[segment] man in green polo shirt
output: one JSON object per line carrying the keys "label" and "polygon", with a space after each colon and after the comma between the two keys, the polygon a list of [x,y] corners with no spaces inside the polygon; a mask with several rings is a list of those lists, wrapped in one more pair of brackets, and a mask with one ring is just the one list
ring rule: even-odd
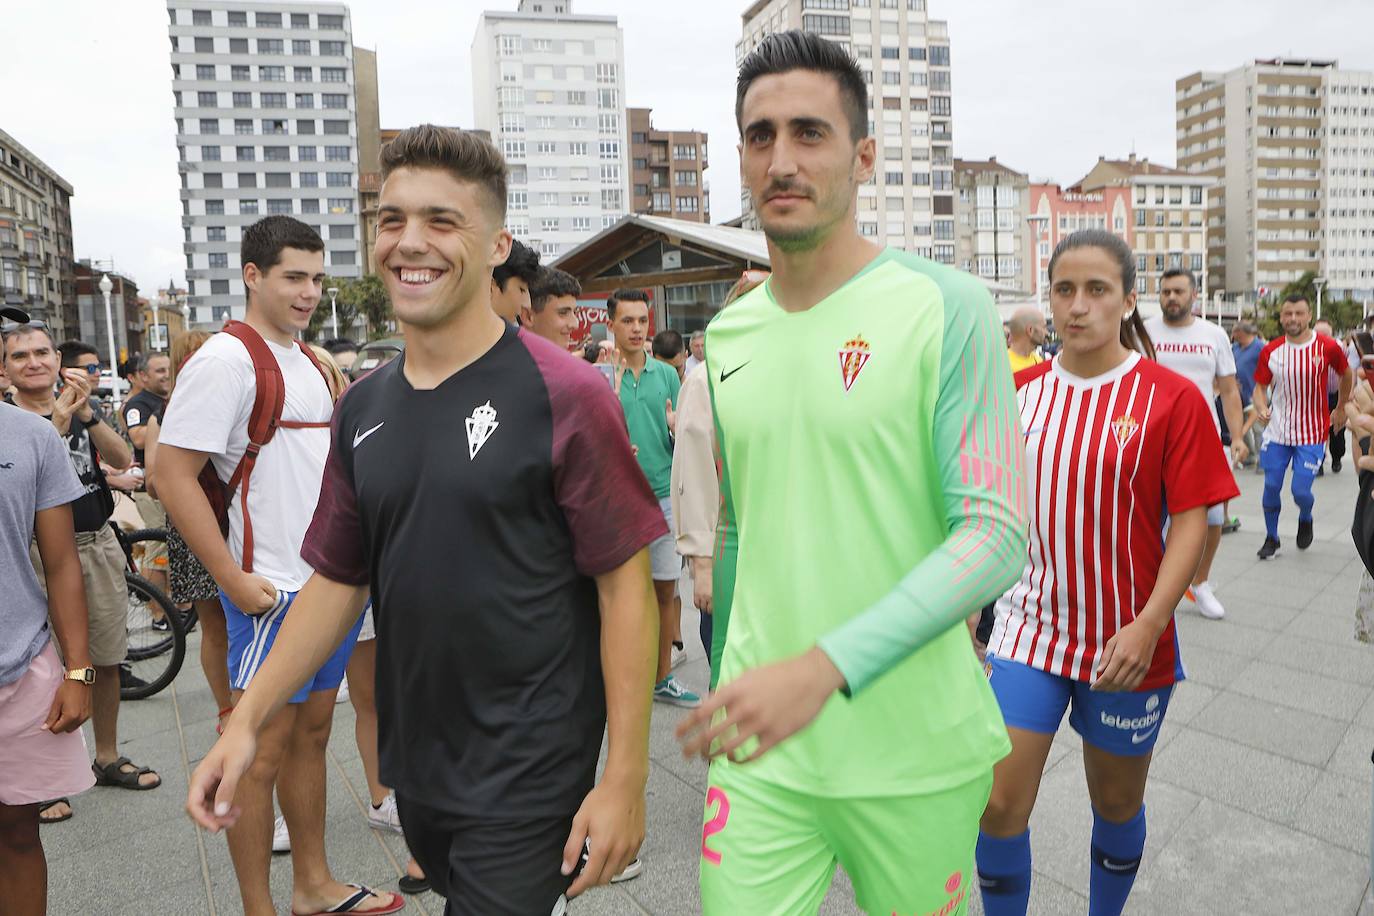
{"label": "man in green polo shirt", "polygon": [[626,417],[630,439],[644,472],[668,523],[669,534],[650,544],[652,574],[660,615],[659,657],[654,700],[688,708],[700,706],[700,697],[681,684],[671,673],[671,658],[674,642],[681,644],[679,607],[675,601],[677,582],[681,572],[681,559],[676,550],[670,498],[670,481],[673,445],[671,423],[681,382],[672,366],[648,357],[645,349],[649,325],[649,303],[647,293],[636,289],[619,289],[607,298],[607,310],[617,352],[615,382]]}
{"label": "man in green polo shirt", "polygon": [[962,621],[1013,583],[1024,567],[1026,546],[1024,446],[1000,321],[985,286],[964,272],[863,239],[856,224],[857,198],[878,163],[862,70],[840,46],[809,32],[771,34],[740,65],[736,100],[742,175],[767,239],[772,275],[710,321],[705,354],[722,468],[722,512],[738,535],[736,575],[729,586],[717,578],[713,604],[730,612],[717,689],[680,727],[685,751],[712,756],[704,816],[700,877],[703,914],[816,913],[839,862],[852,880],[858,905],[864,912],[956,916],[967,910],[979,822],[992,784],[992,767],[1010,748],[1007,733]]}

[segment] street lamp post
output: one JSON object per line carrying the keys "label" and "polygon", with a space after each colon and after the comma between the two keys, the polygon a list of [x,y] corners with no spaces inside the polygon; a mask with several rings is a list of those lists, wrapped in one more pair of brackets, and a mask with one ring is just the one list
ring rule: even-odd
{"label": "street lamp post", "polygon": [[112,383],[113,409],[118,413],[121,402],[119,384],[119,378],[111,302],[111,293],[114,285],[107,274],[103,274],[98,286],[103,296],[107,328],[107,339]]}
{"label": "street lamp post", "polygon": [[337,287],[331,287],[326,290],[331,295],[331,317],[333,332],[333,336],[336,340],[339,336],[337,320],[336,301],[337,294],[339,290]]}
{"label": "street lamp post", "polygon": [[1313,280],[1317,295],[1316,308],[1316,320],[1322,320],[1323,290],[1328,281],[1326,277],[1315,277]]}
{"label": "street lamp post", "polygon": [[1049,218],[1042,215],[1027,216],[1027,221],[1031,228],[1035,270],[1034,281],[1034,293],[1037,305],[1042,309],[1042,313],[1048,317],[1048,310],[1047,305],[1041,305],[1041,272],[1040,241],[1044,226],[1049,222]]}

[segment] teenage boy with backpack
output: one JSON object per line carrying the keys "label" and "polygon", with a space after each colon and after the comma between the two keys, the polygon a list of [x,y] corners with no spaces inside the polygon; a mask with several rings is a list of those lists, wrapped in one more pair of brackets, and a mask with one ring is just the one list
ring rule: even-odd
{"label": "teenage boy with backpack", "polygon": [[[310,351],[294,339],[319,304],[324,273],[322,240],[314,230],[289,216],[270,216],[244,229],[240,250],[248,303],[244,322],[229,322],[178,371],[176,391],[166,411],[158,452],[159,490],[176,527],[220,587],[229,636],[229,668],[235,703],[259,670],[296,595],[313,570],[299,556],[305,532],[313,515],[329,448],[332,399],[322,370]],[[339,648],[260,732],[257,759],[241,785],[237,803],[243,814],[227,836],[246,914],[274,913],[268,880],[273,828],[272,793],[274,783],[291,838],[294,884],[291,912],[391,913],[405,905],[401,897],[335,881],[329,870],[324,851],[325,753],[336,694],[361,623],[361,616]]]}

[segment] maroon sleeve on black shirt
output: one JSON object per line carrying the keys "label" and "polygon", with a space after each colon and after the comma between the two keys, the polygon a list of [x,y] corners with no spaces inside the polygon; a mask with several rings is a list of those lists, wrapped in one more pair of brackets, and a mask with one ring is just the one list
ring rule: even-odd
{"label": "maroon sleeve on black shirt", "polygon": [[654,540],[669,533],[664,516],[633,453],[622,408],[603,377],[588,364],[522,329],[519,337],[532,356],[544,380],[552,408],[554,497],[565,515],[572,537],[575,566],[582,575],[595,576],[617,568]]}
{"label": "maroon sleeve on black shirt", "polygon": [[314,569],[329,579],[348,585],[360,586],[369,584],[368,562],[364,551],[354,487],[343,449],[349,447],[347,435],[340,432],[344,424],[346,393],[336,406],[331,424],[331,442],[316,510],[303,542],[301,556]]}

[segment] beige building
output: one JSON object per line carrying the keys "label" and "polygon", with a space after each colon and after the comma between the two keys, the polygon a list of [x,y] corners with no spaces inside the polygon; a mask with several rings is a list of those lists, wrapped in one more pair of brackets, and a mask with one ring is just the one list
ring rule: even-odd
{"label": "beige building", "polygon": [[70,184],[10,135],[0,129],[0,302],[26,309],[34,319],[49,323],[58,339],[77,335],[80,325],[76,299],[70,202],[73,190]]}
{"label": "beige building", "polygon": [[164,352],[170,349],[171,342],[180,334],[187,330],[187,292],[169,281],[169,287],[157,290],[155,299],[139,299],[148,352]]}
{"label": "beige building", "polygon": [[650,108],[631,108],[627,110],[630,133],[631,167],[631,208],[633,212],[710,224],[709,190],[704,174],[708,164],[708,138],[706,133],[695,131],[660,130],[653,127]]}
{"label": "beige building", "polygon": [[[954,159],[952,149],[950,51],[947,23],[929,18],[924,0],[757,0],[743,13],[742,36],[735,49],[738,64],[770,33],[801,28],[835,41],[858,60],[869,88],[870,112],[868,128],[877,141],[879,159],[874,180],[860,189],[857,220],[861,233],[885,245],[903,248],[948,264],[955,264]],[[742,189],[743,227],[760,228],[746,189]]]}
{"label": "beige building", "polygon": [[[1129,190],[1133,223],[1126,236],[1137,256],[1137,293],[1150,298],[1157,298],[1161,276],[1168,269],[1179,268],[1191,271],[1199,285],[1199,294],[1206,296],[1215,285],[1205,268],[1206,241],[1205,234],[1207,190],[1216,183],[1212,178],[1153,163],[1132,153],[1126,160],[1100,159],[1090,172],[1075,186],[1075,190],[1091,194],[1111,187]],[[1112,231],[1121,234],[1121,227],[1113,221]]]}
{"label": "beige building", "polygon": [[991,281],[1020,290],[1030,291],[1032,267],[1028,268],[1026,260],[1029,250],[1029,177],[1002,164],[993,157],[987,160],[954,160],[957,267]]}
{"label": "beige building", "polygon": [[1308,270],[1326,278],[1331,293],[1368,297],[1374,285],[1374,172],[1368,167],[1374,152],[1374,72],[1341,70],[1335,60],[1278,59],[1258,60],[1225,72],[1197,72],[1176,81],[1177,154],[1180,167],[1217,178],[1208,228],[1208,264],[1217,286],[1234,298],[1251,300],[1259,287],[1274,292]]}

